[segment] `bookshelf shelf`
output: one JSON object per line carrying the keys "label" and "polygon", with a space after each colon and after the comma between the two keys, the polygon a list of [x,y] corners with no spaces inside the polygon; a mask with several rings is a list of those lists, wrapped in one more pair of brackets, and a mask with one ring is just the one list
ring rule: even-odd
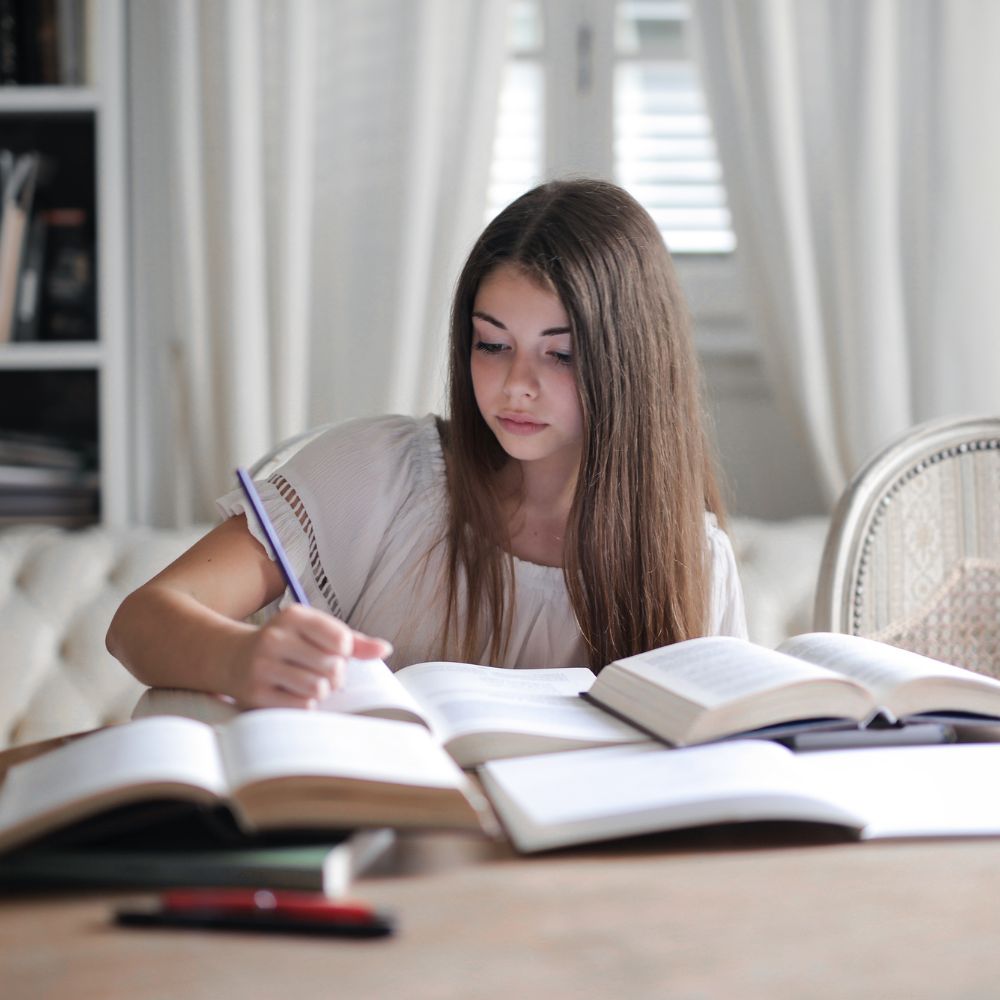
{"label": "bookshelf shelf", "polygon": [[[106,524],[129,523],[127,348],[128,275],[125,0],[89,0],[83,59],[85,86],[20,84],[0,86],[0,147],[17,156],[36,152],[47,173],[34,190],[29,223],[36,218],[46,233],[38,286],[44,290],[37,321],[8,331],[13,340],[0,344],[0,433],[59,438],[74,442],[95,459],[99,485],[96,517]],[[71,248],[69,260],[84,268],[86,295],[56,315],[52,308],[57,292],[51,276],[81,273],[67,268],[54,247],[66,248],[68,238]]]}
{"label": "bookshelf shelf", "polygon": [[50,86],[1,86],[0,91],[0,113],[19,114],[38,114],[76,112],[85,113],[98,111],[101,105],[100,96],[96,89],[88,87]]}
{"label": "bookshelf shelf", "polygon": [[15,343],[3,345],[0,349],[0,371],[77,369],[100,368],[104,362],[105,353],[103,345],[97,342],[80,343]]}

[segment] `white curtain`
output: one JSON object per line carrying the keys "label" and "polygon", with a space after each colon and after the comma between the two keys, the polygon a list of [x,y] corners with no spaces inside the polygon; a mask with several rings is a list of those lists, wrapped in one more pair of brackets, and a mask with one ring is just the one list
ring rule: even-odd
{"label": "white curtain", "polygon": [[989,0],[694,0],[696,46],[722,161],[754,326],[779,400],[808,437],[822,490],[832,504],[861,462],[916,421],[957,413],[996,412],[1000,401],[1000,286],[994,265],[1000,222],[1000,59],[1000,5]]}
{"label": "white curtain", "polygon": [[461,261],[483,223],[492,140],[505,46],[506,0],[150,0],[129,7],[135,297],[133,347],[136,520],[165,526],[213,519],[212,499],[232,486],[232,468],[251,461],[283,437],[320,422],[383,412],[421,413],[441,407],[448,298]]}

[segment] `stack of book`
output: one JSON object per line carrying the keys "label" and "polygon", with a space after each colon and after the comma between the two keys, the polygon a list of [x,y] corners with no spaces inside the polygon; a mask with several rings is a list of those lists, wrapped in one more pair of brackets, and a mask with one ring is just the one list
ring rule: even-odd
{"label": "stack of book", "polygon": [[29,522],[50,524],[65,527],[79,527],[97,520],[99,512],[99,476],[91,467],[86,450],[43,436],[0,431],[0,525]]}
{"label": "stack of book", "polygon": [[[113,852],[125,850],[124,836],[141,846],[140,856],[120,855],[152,879],[234,879],[208,854],[201,870],[150,854],[160,842],[179,847],[177,829],[195,829],[231,850],[289,843],[307,844],[314,885],[326,854],[350,829],[446,829],[508,839],[522,853],[694,827],[762,821],[820,824],[853,839],[1000,835],[1000,795],[992,789],[1000,761],[1000,681],[860,637],[817,633],[788,639],[778,651],[727,637],[698,638],[611,663],[596,677],[587,669],[505,670],[461,663],[413,664],[393,674],[381,661],[352,662],[345,683],[314,712],[278,708],[239,712],[222,698],[193,692],[156,692],[131,722],[38,748],[0,753],[0,887],[17,883],[17,870],[67,885],[84,849],[114,872]],[[995,738],[952,745],[901,745],[907,727],[934,719],[986,731]],[[852,734],[861,748],[798,752],[775,739],[778,733],[814,735],[820,721],[828,735]]]}

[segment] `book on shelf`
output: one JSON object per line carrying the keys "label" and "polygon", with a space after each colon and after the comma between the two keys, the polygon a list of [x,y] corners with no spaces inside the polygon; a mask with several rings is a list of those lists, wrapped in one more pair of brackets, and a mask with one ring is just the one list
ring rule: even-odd
{"label": "book on shelf", "polygon": [[15,307],[29,227],[40,158],[36,152],[27,152],[14,157],[7,157],[3,169],[3,190],[0,199],[0,344],[12,341],[16,312]]}
{"label": "book on shelf", "polygon": [[63,85],[80,86],[87,82],[86,66],[88,55],[86,43],[88,7],[88,0],[48,0],[55,4],[56,64],[58,82]]}
{"label": "book on shelf", "polygon": [[480,768],[481,784],[514,846],[523,854],[619,838],[684,829],[762,821],[826,824],[846,837],[860,840],[1000,835],[1000,796],[993,792],[1000,763],[1000,743],[974,743],[795,753],[773,741],[747,739],[676,749],[652,743],[489,762]]}
{"label": "book on shelf", "polygon": [[40,493],[49,490],[56,494],[60,491],[83,493],[95,491],[99,483],[99,477],[94,472],[43,465],[16,463],[8,463],[0,461],[0,491],[14,491],[21,490]]}
{"label": "book on shelf", "polygon": [[147,718],[96,731],[10,766],[0,789],[0,853],[57,837],[67,841],[79,836],[93,842],[131,830],[154,831],[158,824],[175,819],[176,811],[200,806],[200,814],[235,841],[244,836],[298,837],[357,827],[421,827],[493,832],[491,812],[476,787],[422,727],[387,720],[285,709],[268,709],[244,714],[219,727],[178,717]]}
{"label": "book on shelf", "polygon": [[59,528],[67,530],[76,530],[92,526],[97,523],[98,517],[96,510],[91,509],[86,513],[43,513],[35,512],[25,513],[22,509],[13,514],[0,513],[0,528],[21,527],[27,525],[36,525]]}
{"label": "book on shelf", "polygon": [[88,14],[88,0],[0,0],[0,85],[54,86],[59,85],[76,86],[84,84],[84,67],[86,59],[86,21]]}
{"label": "book on shelf", "polygon": [[77,524],[94,522],[99,511],[99,476],[93,472],[82,473],[64,469],[37,466],[0,464],[0,523],[7,520],[55,523],[70,519]]}
{"label": "book on shelf", "polygon": [[12,491],[0,485],[0,517],[34,521],[53,518],[86,519],[93,521],[97,516],[99,509],[99,498],[96,489],[87,489],[76,492],[68,491],[58,492],[51,490],[42,491],[22,490]]}
{"label": "book on shelf", "polygon": [[[427,728],[457,763],[468,768],[489,759],[639,741],[647,737],[636,728],[587,703],[578,696],[594,682],[594,674],[587,668],[507,669],[452,662],[432,662],[409,665],[393,673],[383,661],[351,661],[347,663],[344,683],[319,704],[320,711],[393,719],[418,724]],[[170,689],[149,689],[141,698],[133,717],[173,713],[215,723],[231,718],[240,711],[231,702],[216,696]]]}
{"label": "book on shelf", "polygon": [[90,449],[83,446],[72,444],[58,437],[38,432],[31,432],[0,430],[0,464],[30,466],[69,470],[76,472],[83,471],[91,462]]}
{"label": "book on shelf", "polygon": [[91,341],[96,339],[96,310],[94,254],[94,238],[87,211],[81,207],[50,208],[44,213],[45,235],[45,251],[40,292],[40,307],[42,315],[37,327],[38,339],[60,341]]}
{"label": "book on shelf", "polygon": [[18,0],[0,0],[0,86],[20,83],[21,70],[20,63],[20,27],[18,15]]}
{"label": "book on shelf", "polygon": [[584,698],[631,722],[648,733],[677,747],[778,727],[775,733],[827,726],[864,726],[931,717],[949,722],[980,721],[1000,722],[1000,680],[867,638],[834,633],[809,633],[788,638],[774,650],[732,637],[700,637],[613,662],[603,669]]}
{"label": "book on shelf", "polygon": [[27,521],[79,525],[92,522],[98,517],[100,484],[98,473],[87,467],[89,463],[85,449],[65,445],[41,435],[0,433],[0,524]]}
{"label": "book on shelf", "polygon": [[45,276],[46,246],[48,226],[46,212],[36,212],[30,221],[17,288],[12,335],[13,341],[34,341],[39,339],[41,327],[43,288]]}
{"label": "book on shelf", "polygon": [[102,888],[157,889],[176,887],[259,888],[316,891],[331,897],[347,895],[353,882],[384,858],[394,842],[394,831],[387,827],[342,831],[309,843],[266,843],[239,845],[180,839],[168,844],[136,838],[90,845],[32,846],[0,856],[0,892],[43,889]]}

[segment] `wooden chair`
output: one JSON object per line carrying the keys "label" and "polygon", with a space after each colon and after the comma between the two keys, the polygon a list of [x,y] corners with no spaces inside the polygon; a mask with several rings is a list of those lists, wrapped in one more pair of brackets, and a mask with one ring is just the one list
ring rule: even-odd
{"label": "wooden chair", "polygon": [[814,619],[816,630],[842,632],[870,637],[1000,678],[1000,416],[938,420],[921,424],[870,460],[850,482],[831,520],[820,569]]}

